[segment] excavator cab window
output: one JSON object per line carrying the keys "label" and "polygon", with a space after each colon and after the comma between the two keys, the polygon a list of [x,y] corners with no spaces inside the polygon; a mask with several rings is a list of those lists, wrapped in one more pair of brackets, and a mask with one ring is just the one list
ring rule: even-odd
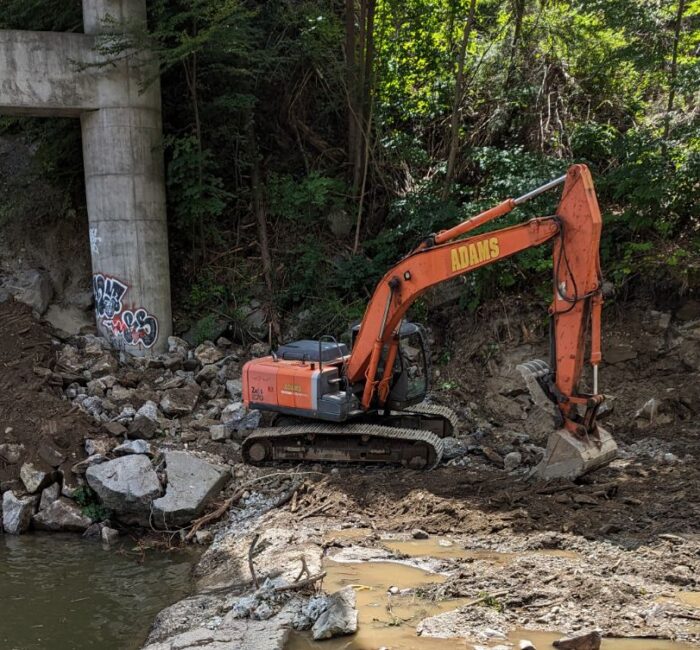
{"label": "excavator cab window", "polygon": [[421,402],[425,398],[428,388],[428,370],[425,335],[422,327],[412,323],[403,323],[399,335],[399,353],[396,357],[392,387],[388,400],[387,407],[395,409],[400,409]]}

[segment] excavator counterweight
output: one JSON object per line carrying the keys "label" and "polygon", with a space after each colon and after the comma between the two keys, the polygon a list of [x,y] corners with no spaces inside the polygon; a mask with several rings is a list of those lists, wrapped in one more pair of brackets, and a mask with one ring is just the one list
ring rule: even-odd
{"label": "excavator counterweight", "polygon": [[[443,437],[454,435],[458,422],[454,412],[425,402],[430,375],[426,339],[422,327],[405,320],[412,302],[434,286],[552,240],[553,244],[553,298],[549,310],[552,323],[551,362],[533,361],[518,367],[537,406],[552,415],[555,431],[550,434],[546,454],[536,471],[542,478],[575,477],[610,462],[616,455],[615,441],[597,423],[597,412],[605,397],[598,391],[598,366],[601,360],[601,322],[602,298],[599,247],[602,222],[590,173],[585,165],[573,165],[566,174],[516,199],[508,200],[449,229],[431,235],[387,272],[375,289],[360,325],[353,328],[351,350],[328,335],[320,341],[300,341],[282,346],[273,355],[248,362],[243,369],[243,397],[247,406],[277,413],[274,426],[254,431],[243,443],[243,455],[248,462],[261,463],[274,460],[397,463],[416,468],[433,468],[441,459]],[[483,225],[508,213],[530,199],[563,183],[562,197],[554,216],[540,217],[502,229],[463,237]],[[591,393],[584,393],[580,387],[587,346],[594,379]]]}

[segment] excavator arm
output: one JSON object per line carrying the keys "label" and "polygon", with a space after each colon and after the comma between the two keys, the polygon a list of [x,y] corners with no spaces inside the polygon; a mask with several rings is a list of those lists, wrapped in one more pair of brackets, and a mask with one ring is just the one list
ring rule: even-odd
{"label": "excavator arm", "polygon": [[[597,369],[601,359],[601,319],[602,299],[599,249],[602,221],[590,172],[584,164],[571,167],[565,175],[517,199],[508,199],[497,206],[429,238],[387,272],[376,288],[361,323],[347,367],[347,377],[352,384],[364,384],[361,401],[364,410],[383,405],[389,393],[393,361],[396,356],[401,323],[413,302],[433,286],[499,261],[527,249],[553,240],[553,298],[550,308],[552,320],[552,369],[542,361],[520,367],[532,392],[539,392],[538,404],[546,408],[546,400],[572,437],[566,444],[582,444],[588,449],[595,447],[600,458],[603,445],[612,446],[612,452],[606,451],[605,463],[614,451],[614,443],[608,434],[604,440],[594,418],[604,397],[598,394]],[[560,184],[565,185],[555,216],[535,218],[525,223],[465,238],[457,238],[507,213],[533,197]],[[580,394],[578,385],[582,374],[587,338],[590,338],[590,362],[593,367],[593,394]],[[561,439],[554,451],[561,450]],[[386,362],[381,361],[386,349]]]}

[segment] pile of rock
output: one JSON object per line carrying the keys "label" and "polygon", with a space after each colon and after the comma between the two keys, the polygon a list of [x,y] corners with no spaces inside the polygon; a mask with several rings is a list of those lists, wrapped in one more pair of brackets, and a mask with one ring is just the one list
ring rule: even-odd
{"label": "pile of rock", "polygon": [[55,368],[50,372],[54,383],[63,385],[66,398],[101,424],[107,436],[149,440],[162,435],[187,443],[208,440],[237,444],[247,432],[257,427],[260,420],[260,412],[247,410],[242,402],[241,363],[242,349],[221,338],[217,344],[206,342],[191,350],[185,340],[170,336],[168,353],[154,358],[136,358],[123,355],[118,359],[105,340],[92,336],[83,336],[72,340],[60,350]]}
{"label": "pile of rock", "polygon": [[[184,340],[171,336],[167,354],[148,359],[116,354],[105,340],[91,335],[73,337],[60,348],[53,368],[35,367],[34,372],[53,386],[60,387],[65,398],[99,424],[102,433],[85,440],[86,457],[71,465],[64,457],[21,465],[20,480],[4,487],[2,498],[3,529],[10,533],[22,533],[32,526],[37,529],[83,531],[92,523],[73,499],[95,494],[118,523],[162,528],[181,527],[201,514],[206,502],[218,494],[230,476],[229,468],[219,455],[188,449],[205,446],[213,440],[235,449],[244,435],[259,424],[260,412],[246,409],[241,400],[240,361],[242,351],[223,338],[216,345],[208,341],[191,350]],[[8,462],[20,462],[25,450],[20,444],[0,444],[0,456]]]}
{"label": "pile of rock", "polygon": [[10,534],[20,534],[28,530],[31,526],[39,530],[84,532],[92,522],[90,518],[84,515],[77,503],[61,493],[60,473],[52,468],[44,468],[36,463],[25,463],[20,469],[21,487],[7,490],[2,494],[2,525],[0,529]]}
{"label": "pile of rock", "polygon": [[[109,455],[94,454],[82,463],[87,485],[97,496],[102,507],[100,514],[109,513],[110,517],[122,524],[164,529],[184,526],[202,513],[207,503],[218,495],[231,476],[229,467],[206,459],[185,451],[166,451],[152,460],[153,453],[149,444],[136,439],[114,448]],[[93,522],[73,498],[69,498],[62,489],[60,473],[54,471],[48,472],[27,462],[21,468],[21,479],[24,490],[6,490],[2,497],[2,529],[9,534],[20,534],[32,527],[39,530],[85,532]],[[78,498],[93,493],[79,488],[73,491],[72,496]]]}

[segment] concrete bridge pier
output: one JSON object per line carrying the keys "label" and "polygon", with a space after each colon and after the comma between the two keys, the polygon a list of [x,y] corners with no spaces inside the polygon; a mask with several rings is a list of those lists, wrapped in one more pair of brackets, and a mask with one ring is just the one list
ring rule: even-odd
{"label": "concrete bridge pier", "polygon": [[[137,54],[98,79],[99,110],[83,112],[81,116],[82,141],[97,323],[98,329],[118,347],[135,354],[164,350],[171,332],[170,283],[163,160],[160,86],[157,81],[143,91],[142,82],[147,70],[137,59]],[[120,23],[146,20],[145,3],[141,0],[83,0],[84,29],[87,34],[99,34],[105,27],[104,19],[107,14]],[[121,304],[121,311],[111,314],[115,297]]]}
{"label": "concrete bridge pier", "polygon": [[[84,35],[21,31],[0,31],[0,114],[79,117],[81,121],[84,165],[97,329],[118,348],[140,357],[165,350],[172,330],[164,174],[163,163],[160,88],[157,82],[144,91],[143,82],[150,70],[137,53],[114,64],[101,65],[95,46],[101,32],[117,30],[119,25],[146,21],[146,0],[83,0]],[[115,20],[105,24],[106,15]]]}

